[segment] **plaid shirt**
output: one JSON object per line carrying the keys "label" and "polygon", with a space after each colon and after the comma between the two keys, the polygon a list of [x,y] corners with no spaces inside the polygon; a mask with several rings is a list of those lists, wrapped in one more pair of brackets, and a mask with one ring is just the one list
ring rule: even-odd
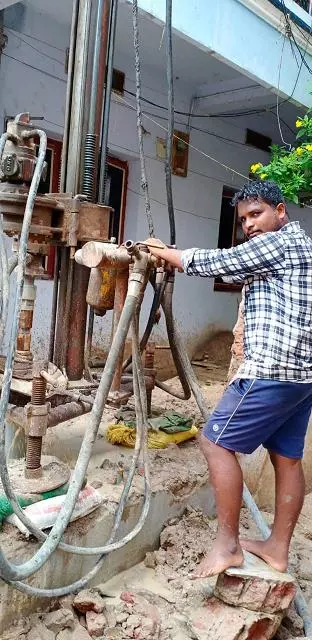
{"label": "plaid shirt", "polygon": [[312,382],[312,241],[300,227],[299,222],[292,222],[287,224],[278,231],[263,233],[238,246],[227,249],[204,250],[195,248],[182,251],[182,263],[186,274],[206,277],[231,276],[231,281],[245,283],[244,332],[244,363],[240,366],[237,376],[245,378],[261,378],[297,382]]}

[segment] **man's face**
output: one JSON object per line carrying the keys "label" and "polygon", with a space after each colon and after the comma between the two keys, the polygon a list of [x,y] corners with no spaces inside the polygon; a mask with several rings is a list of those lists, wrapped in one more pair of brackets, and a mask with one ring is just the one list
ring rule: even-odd
{"label": "man's face", "polygon": [[288,222],[284,203],[278,204],[276,208],[260,199],[256,200],[249,200],[239,201],[237,207],[238,219],[242,225],[243,232],[248,239],[252,238],[260,234],[278,230]]}

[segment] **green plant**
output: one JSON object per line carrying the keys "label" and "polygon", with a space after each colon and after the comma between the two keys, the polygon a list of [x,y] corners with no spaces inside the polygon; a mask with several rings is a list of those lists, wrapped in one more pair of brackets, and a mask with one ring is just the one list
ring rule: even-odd
{"label": "green plant", "polygon": [[298,131],[296,138],[298,142],[296,146],[288,150],[277,145],[272,145],[271,150],[271,160],[266,166],[261,163],[252,164],[250,168],[251,173],[262,179],[268,179],[273,180],[278,184],[282,191],[285,198],[299,204],[305,194],[309,194],[311,199],[312,185],[312,113],[310,109],[303,118],[298,118],[296,122],[296,127]]}

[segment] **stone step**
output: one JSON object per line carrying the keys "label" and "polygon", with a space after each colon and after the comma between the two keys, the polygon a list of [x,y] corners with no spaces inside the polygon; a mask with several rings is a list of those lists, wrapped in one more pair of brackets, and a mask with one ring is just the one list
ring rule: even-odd
{"label": "stone step", "polygon": [[265,563],[264,561],[250,553],[244,551],[244,563],[241,567],[235,568],[230,568],[225,572],[219,575],[216,584],[214,591],[214,595],[225,603],[237,607],[243,607],[252,611],[260,611],[264,613],[272,613],[283,612],[288,608],[295,596],[296,592],[296,586],[294,578],[289,573],[282,573],[277,571]]}

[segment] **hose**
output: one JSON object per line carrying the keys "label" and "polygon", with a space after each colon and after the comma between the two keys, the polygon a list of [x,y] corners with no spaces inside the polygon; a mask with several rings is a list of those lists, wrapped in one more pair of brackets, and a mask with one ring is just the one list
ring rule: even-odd
{"label": "hose", "polygon": [[172,0],[166,0],[166,42],[167,64],[168,99],[168,118],[167,137],[166,152],[165,167],[166,185],[168,209],[170,233],[170,244],[175,246],[176,240],[175,219],[174,212],[172,188],[172,148],[174,128],[174,100],[173,77],[173,65],[172,42]]}
{"label": "hose", "polygon": [[[156,315],[159,309],[162,299],[166,285],[167,279],[167,272],[163,272],[163,268],[157,268],[157,273],[156,282],[152,282],[151,277],[150,280],[151,283],[154,288],[154,294],[152,304],[150,311],[148,321],[145,330],[140,342],[140,352],[142,353],[146,346],[152,331],[155,321]],[[126,371],[132,362],[132,355],[130,355],[124,362],[122,366],[122,371]],[[160,274],[163,273],[162,279],[160,279]]]}
{"label": "hose", "polygon": [[[148,463],[147,436],[146,393],[145,387],[144,375],[139,346],[138,328],[137,301],[134,318],[132,323],[134,374],[134,381],[137,421],[137,435],[134,454],[130,466],[127,478],[115,516],[115,522],[108,542],[106,546],[101,548],[101,556],[92,569],[82,578],[68,586],[52,589],[40,589],[21,582],[9,582],[10,584],[28,595],[39,597],[60,597],[84,588],[100,569],[108,552],[116,550],[128,543],[140,532],[146,520],[149,511],[151,492],[150,480]],[[144,472],[144,499],[140,517],[134,529],[122,539],[115,543],[113,541],[119,527],[138,461],[141,451],[142,453]],[[99,549],[93,549],[93,553],[99,554]]]}

